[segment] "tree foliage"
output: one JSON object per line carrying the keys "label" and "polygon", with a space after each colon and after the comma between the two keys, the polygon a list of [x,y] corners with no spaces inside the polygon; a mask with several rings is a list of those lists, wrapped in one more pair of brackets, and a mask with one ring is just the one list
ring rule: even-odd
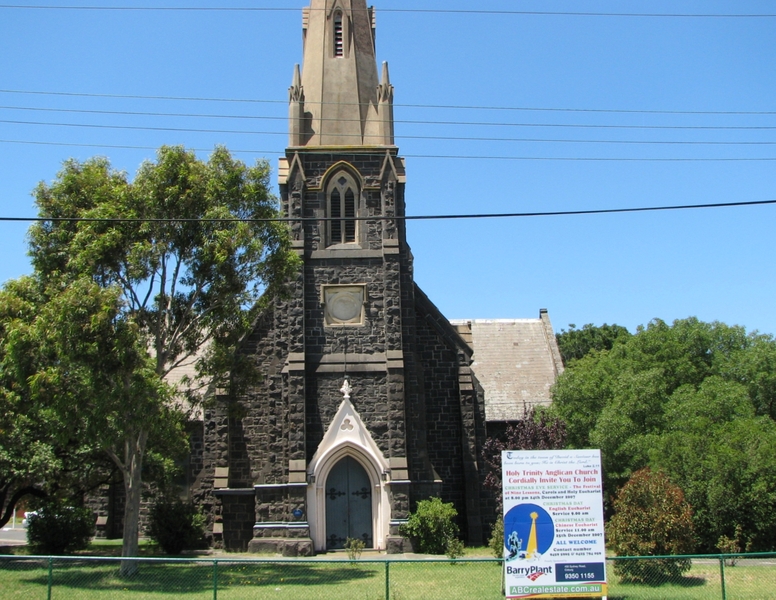
{"label": "tree foliage", "polygon": [[[670,482],[665,474],[645,468],[634,473],[626,485],[621,488],[614,502],[615,514],[606,526],[608,546],[619,556],[658,556],[692,554],[695,542],[691,509],[681,489]],[[614,571],[626,581],[655,584],[663,582],[667,578],[676,578],[691,568],[690,559],[658,559],[645,561],[615,561]]]}
{"label": "tree foliage", "polygon": [[30,276],[6,283],[0,291],[0,527],[12,517],[14,507],[27,496],[45,499],[78,502],[78,498],[109,478],[111,469],[95,444],[70,417],[73,413],[71,402],[79,397],[78,373],[72,372],[59,379],[58,395],[45,394],[44,380],[54,358],[50,353],[50,343],[54,333],[40,327],[45,297],[38,282]]}
{"label": "tree foliage", "polygon": [[508,425],[503,435],[488,438],[483,445],[481,453],[487,469],[485,481],[485,486],[493,491],[496,497],[498,514],[502,513],[502,483],[501,479],[502,467],[501,457],[504,450],[544,450],[564,448],[566,443],[566,427],[563,421],[545,410],[537,410],[532,408],[524,412],[523,420]]}
{"label": "tree foliage", "polygon": [[697,390],[682,388],[673,395],[666,410],[667,426],[650,453],[650,463],[671,473],[673,480],[682,487],[695,510],[694,518],[702,549],[712,552],[721,536],[738,539],[750,550],[773,550],[776,532],[776,423],[768,417],[757,416],[744,386],[711,376]]}
{"label": "tree foliage", "polygon": [[596,326],[588,323],[578,330],[574,324],[570,324],[568,330],[562,329],[560,333],[555,335],[564,365],[573,360],[579,359],[594,350],[598,351],[609,350],[618,342],[627,340],[631,334],[626,328],[615,324]]}
{"label": "tree foliage", "polygon": [[569,364],[553,389],[553,413],[567,423],[569,444],[573,447],[596,447],[602,450],[606,490],[609,498],[637,471],[647,466],[662,470],[685,491],[694,511],[693,518],[703,551],[713,551],[720,536],[733,536],[737,525],[741,525],[744,540],[751,549],[770,550],[774,548],[776,493],[776,465],[774,427],[776,392],[776,343],[770,335],[748,334],[743,328],[689,318],[669,324],[656,320],[627,339],[621,339],[608,350],[594,351]]}
{"label": "tree foliage", "polygon": [[[107,160],[67,161],[54,182],[37,186],[35,194],[41,220],[30,229],[30,250],[34,273],[28,284],[37,294],[26,314],[16,322],[21,333],[10,348],[12,368],[25,370],[31,375],[13,378],[14,383],[68,427],[108,454],[122,473],[126,495],[123,556],[137,554],[138,519],[144,457],[151,446],[163,452],[185,451],[184,421],[187,407],[208,387],[223,384],[233,367],[234,347],[250,323],[261,292],[268,302],[297,267],[284,225],[271,219],[278,216],[276,199],[269,193],[269,167],[261,161],[251,168],[232,158],[224,148],[217,148],[206,163],[181,147],[162,147],[156,161],[143,164],[131,183],[123,172],[114,171]],[[176,368],[193,364],[197,375],[189,378],[175,377]]]}

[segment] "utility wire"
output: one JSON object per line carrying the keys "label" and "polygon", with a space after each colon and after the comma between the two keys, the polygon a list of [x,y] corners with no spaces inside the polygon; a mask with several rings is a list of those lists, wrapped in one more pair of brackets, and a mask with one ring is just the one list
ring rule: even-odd
{"label": "utility wire", "polygon": [[[766,141],[762,142],[754,141],[736,142],[724,141],[653,141],[631,140],[588,140],[524,138],[472,137],[417,135],[399,135],[399,139],[419,139],[473,141],[537,142],[572,143],[651,144],[740,145],[770,145],[774,143]],[[287,117],[276,117],[256,115],[235,115],[188,113],[169,113],[134,111],[119,111],[16,106],[0,106],[0,110],[65,113],[73,114],[139,116],[174,118],[267,120],[286,121]],[[253,131],[250,133],[266,135],[287,135],[287,132],[277,132]],[[357,119],[319,119],[323,121],[357,121]],[[12,121],[12,123],[40,125],[40,122]],[[202,131],[193,129],[188,131],[198,132]],[[503,123],[498,126],[511,126]],[[89,125],[76,124],[80,126],[88,127]],[[57,123],[50,123],[56,126],[61,125]],[[535,126],[545,126],[545,124],[538,124]],[[400,120],[394,122],[405,123]],[[576,126],[572,123],[569,127]]]}
{"label": "utility wire", "polygon": [[[539,156],[466,155],[400,154],[403,158],[422,159],[494,160],[513,161],[573,162],[577,161],[588,162],[772,162],[776,161],[776,157],[730,157],[702,157],[698,158],[686,157],[671,158],[607,157],[563,157]],[[153,151],[159,150],[157,146],[122,145],[35,141],[0,139],[0,143],[32,145],[110,149],[148,150]],[[254,154],[285,155],[286,151],[249,149],[230,149],[231,153]],[[210,152],[214,148],[188,148],[198,152]]]}
{"label": "utility wire", "polygon": [[[734,126],[676,125],[635,125],[591,124],[573,123],[569,124],[555,123],[513,123],[434,121],[406,120],[395,120],[394,124],[433,125],[441,125],[450,126],[454,125],[477,126],[535,128],[558,128],[652,130],[716,131],[769,131],[776,130],[776,125]],[[45,122],[17,120],[0,120],[0,123],[60,127],[75,127],[109,129],[168,131],[196,133],[246,134],[259,133],[245,130],[229,130],[186,128],[95,124]],[[281,117],[266,117],[271,120],[288,120]],[[336,119],[340,122],[354,121],[357,119]],[[287,134],[287,132],[263,132],[271,134]],[[360,138],[360,134],[350,134]]]}
{"label": "utility wire", "polygon": [[776,205],[776,199],[769,200],[720,203],[711,203],[696,205],[677,205],[669,206],[579,210],[511,213],[486,213],[464,214],[387,216],[352,217],[281,217],[244,219],[246,218],[208,218],[204,219],[192,218],[94,218],[72,217],[0,217],[0,222],[32,222],[103,223],[188,223],[192,222],[209,223],[256,223],[260,222],[305,223],[340,221],[386,221],[441,220],[463,220],[571,216],[612,214],[701,209],[724,208],[749,206]]}
{"label": "utility wire", "polygon": [[[379,9],[379,13],[437,14],[492,15],[541,16],[605,17],[669,18],[775,18],[776,14],[765,13],[755,14],[731,13],[633,13],[599,12],[545,11],[509,10],[451,9],[421,9],[395,8],[393,9]],[[150,12],[299,12],[300,8],[276,7],[144,7],[122,6],[62,6],[40,5],[0,5],[0,9],[53,10]]]}
{"label": "utility wire", "polygon": [[[776,146],[776,142],[772,141],[708,141],[686,140],[601,140],[561,138],[509,138],[487,137],[448,136],[436,135],[395,135],[396,140],[423,140],[469,142],[506,142],[536,144],[540,143],[555,144],[608,144],[662,146]],[[258,135],[288,135],[287,131],[245,131],[241,132],[227,131],[216,131],[215,133],[238,133]],[[188,131],[194,133],[212,132],[208,130],[197,130],[173,129],[173,131]],[[114,127],[107,125],[83,125],[83,127]],[[342,136],[347,134],[338,134]]]}
{"label": "utility wire", "polygon": [[[624,109],[606,109],[563,107],[528,107],[506,106],[450,105],[420,104],[410,104],[394,103],[394,107],[430,109],[501,111],[538,112],[607,113],[615,114],[700,115],[776,115],[776,111],[700,111],[678,110]],[[169,96],[134,95],[65,92],[0,89],[0,93],[13,94],[42,95],[101,98],[207,102],[276,104],[289,105],[287,100],[248,99],[232,98]],[[360,105],[360,103],[335,102],[329,103],[316,101],[315,105]]]}

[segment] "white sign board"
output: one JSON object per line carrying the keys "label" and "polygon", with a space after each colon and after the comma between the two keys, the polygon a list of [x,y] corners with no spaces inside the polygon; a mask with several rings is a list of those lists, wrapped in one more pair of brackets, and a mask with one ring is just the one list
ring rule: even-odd
{"label": "white sign board", "polygon": [[502,469],[504,524],[505,589],[507,598],[568,597],[606,596],[605,555],[601,459],[599,450],[550,450],[546,451],[506,451],[502,453]]}

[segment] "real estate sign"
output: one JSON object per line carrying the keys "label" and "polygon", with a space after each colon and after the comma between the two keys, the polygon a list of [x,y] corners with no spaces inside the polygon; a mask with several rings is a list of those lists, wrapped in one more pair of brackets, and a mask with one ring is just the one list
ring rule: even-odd
{"label": "real estate sign", "polygon": [[599,450],[551,450],[547,451],[506,451],[502,453],[505,589],[507,598],[606,596],[607,590],[606,581],[601,459]]}

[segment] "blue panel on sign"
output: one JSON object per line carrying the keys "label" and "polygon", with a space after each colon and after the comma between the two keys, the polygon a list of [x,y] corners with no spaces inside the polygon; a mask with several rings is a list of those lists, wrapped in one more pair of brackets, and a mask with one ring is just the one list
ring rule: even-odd
{"label": "blue panel on sign", "polygon": [[603,582],[605,577],[604,563],[571,563],[567,564],[556,564],[556,582],[577,582],[592,581]]}

